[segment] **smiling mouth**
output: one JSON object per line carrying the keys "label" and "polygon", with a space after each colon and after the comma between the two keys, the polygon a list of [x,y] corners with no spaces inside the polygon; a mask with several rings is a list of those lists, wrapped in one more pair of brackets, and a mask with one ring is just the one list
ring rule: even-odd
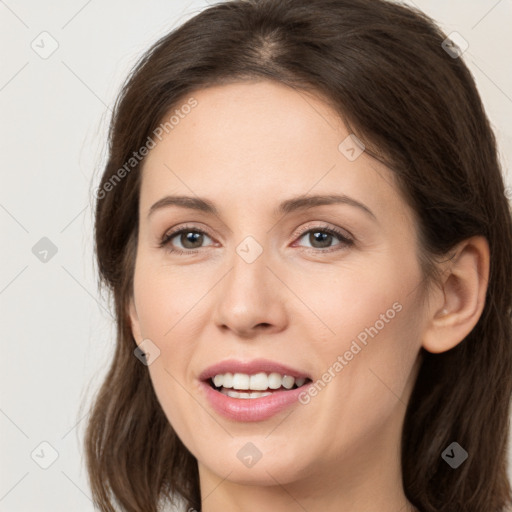
{"label": "smiling mouth", "polygon": [[238,373],[228,373],[215,375],[207,381],[211,388],[231,398],[248,399],[255,399],[269,396],[276,392],[284,392],[294,390],[312,383],[311,379],[304,377],[294,377],[277,373],[267,373],[261,372],[253,375]]}

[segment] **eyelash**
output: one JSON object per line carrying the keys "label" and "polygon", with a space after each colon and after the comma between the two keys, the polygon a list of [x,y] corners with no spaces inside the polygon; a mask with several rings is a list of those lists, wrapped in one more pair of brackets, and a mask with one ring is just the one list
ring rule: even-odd
{"label": "eyelash", "polygon": [[[340,245],[347,247],[354,245],[354,240],[346,236],[340,231],[334,228],[325,225],[323,226],[316,226],[312,228],[308,227],[303,230],[297,235],[297,239],[301,238],[306,234],[310,232],[323,232],[336,237],[342,242],[331,248],[324,249],[308,248],[314,252],[328,253],[337,251],[343,249],[335,249]],[[183,250],[174,248],[170,245],[170,241],[178,235],[191,232],[205,235],[212,238],[208,233],[193,226],[185,226],[177,230],[166,234],[165,234],[159,243],[160,248],[168,247],[167,249],[169,253],[174,253],[180,255],[197,253],[200,249],[193,249]]]}

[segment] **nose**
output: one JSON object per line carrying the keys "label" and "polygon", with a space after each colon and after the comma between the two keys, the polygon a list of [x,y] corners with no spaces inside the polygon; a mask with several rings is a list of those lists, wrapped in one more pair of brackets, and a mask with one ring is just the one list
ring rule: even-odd
{"label": "nose", "polygon": [[270,267],[265,249],[256,260],[249,263],[235,252],[230,270],[219,285],[214,320],[219,329],[232,332],[241,338],[251,339],[262,333],[266,335],[279,332],[286,328],[287,323],[286,302],[286,287],[277,276],[280,273]]}

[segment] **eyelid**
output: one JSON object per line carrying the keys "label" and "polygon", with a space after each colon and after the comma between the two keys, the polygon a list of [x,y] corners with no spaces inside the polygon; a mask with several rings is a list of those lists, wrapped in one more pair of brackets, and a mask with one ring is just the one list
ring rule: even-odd
{"label": "eyelid", "polygon": [[[179,227],[167,230],[161,238],[159,245],[162,247],[169,243],[171,239],[177,235],[187,231],[200,233],[206,235],[213,240],[214,238],[206,229],[200,228],[196,225],[186,225],[179,225]],[[198,249],[190,249],[186,252],[192,252]]]}
{"label": "eyelid", "polygon": [[[339,245],[349,246],[355,244],[355,238],[351,233],[346,230],[326,224],[319,225],[317,220],[312,222],[303,227],[293,235],[295,242],[307,233],[315,230],[327,232],[340,239],[340,244],[324,249],[320,249],[309,247],[302,247],[302,249],[308,250],[317,253],[326,253],[336,251],[342,249],[334,249]],[[214,240],[213,236],[209,234],[208,230],[200,228],[195,225],[189,225],[185,224],[165,232],[159,243],[159,247],[164,248],[165,246],[170,245],[170,241],[176,236],[184,232],[195,232],[205,235]],[[184,250],[177,248],[169,249],[169,252],[173,252],[181,254],[192,254],[196,253],[200,250],[206,247],[201,247],[196,249],[188,249]]]}
{"label": "eyelid", "polygon": [[299,238],[309,231],[313,231],[316,230],[320,231],[324,230],[333,232],[337,235],[347,240],[355,241],[355,238],[348,230],[329,225],[325,223],[320,225],[318,224],[319,220],[315,225],[315,221],[312,222],[300,229],[294,236]]}

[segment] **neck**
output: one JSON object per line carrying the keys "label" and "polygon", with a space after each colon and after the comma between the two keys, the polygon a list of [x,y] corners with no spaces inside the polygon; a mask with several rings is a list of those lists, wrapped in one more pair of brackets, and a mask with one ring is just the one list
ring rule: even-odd
{"label": "neck", "polygon": [[415,512],[415,508],[410,504],[403,493],[398,490],[396,485],[380,481],[379,483],[371,482],[371,485],[361,487],[348,493],[334,485],[326,486],[324,481],[321,486],[314,487],[312,482],[306,480],[282,485],[275,476],[275,485],[261,486],[243,485],[218,479],[215,486],[208,486],[208,492],[203,493],[203,485],[201,489],[203,503],[202,512],[237,512],[241,510],[245,512],[261,512],[261,510],[271,510],[275,512],[300,512],[316,510],[321,510],[325,512]]}

